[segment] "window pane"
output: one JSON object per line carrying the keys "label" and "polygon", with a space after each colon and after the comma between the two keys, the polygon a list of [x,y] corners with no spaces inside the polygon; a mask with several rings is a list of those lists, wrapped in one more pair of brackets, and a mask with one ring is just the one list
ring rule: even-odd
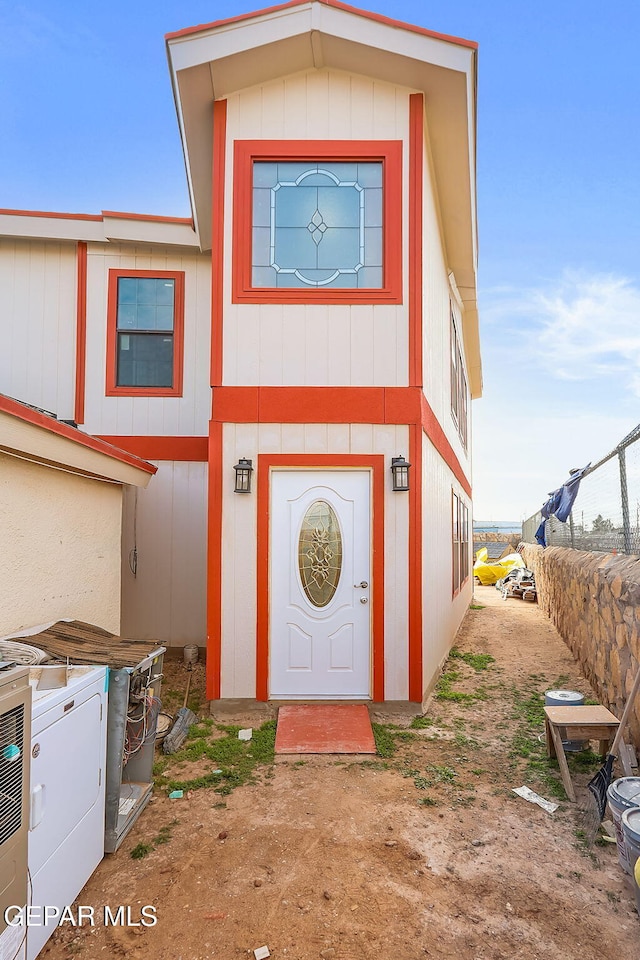
{"label": "window pane", "polygon": [[[378,162],[365,163],[345,162],[281,162],[276,164],[257,161],[253,166],[253,236],[252,267],[255,285],[266,286],[273,282],[264,268],[274,268],[276,287],[302,287],[381,288],[383,284],[382,255],[382,164]],[[365,266],[378,268],[359,279],[358,273]],[[359,182],[361,172],[366,185]]]}
{"label": "window pane", "polygon": [[127,333],[118,335],[117,386],[148,387],[173,387],[173,337],[161,334]]}
{"label": "window pane", "polygon": [[349,227],[358,228],[360,223],[360,198],[361,192],[354,187],[349,186],[317,187],[317,207],[328,227]]}
{"label": "window pane", "polygon": [[175,283],[173,279],[158,279],[155,281],[156,287],[156,303],[159,305],[169,305],[173,308],[174,302],[174,289]]}
{"label": "window pane", "polygon": [[118,301],[120,304],[127,303],[136,303],[137,297],[137,280],[133,278],[126,278],[122,277],[118,279]]}
{"label": "window pane", "polygon": [[276,228],[283,227],[298,227],[306,229],[318,207],[318,188],[308,186],[288,187],[284,186],[275,192],[275,222]]}
{"label": "window pane", "polygon": [[175,285],[174,279],[119,277],[118,282],[118,295],[117,326],[118,330],[173,330],[174,320]]}
{"label": "window pane", "polygon": [[358,229],[328,229],[318,249],[318,266],[322,268],[345,269],[354,270],[359,264],[360,246],[360,233]]}

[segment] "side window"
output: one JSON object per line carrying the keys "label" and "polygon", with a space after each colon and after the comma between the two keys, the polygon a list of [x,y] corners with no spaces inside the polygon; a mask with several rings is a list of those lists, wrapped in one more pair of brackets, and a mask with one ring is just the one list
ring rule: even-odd
{"label": "side window", "polygon": [[107,317],[107,356],[106,395],[182,396],[183,329],[184,325],[184,272],[110,270]]}
{"label": "side window", "polygon": [[467,449],[468,437],[468,387],[464,369],[461,346],[456,327],[453,309],[451,305],[450,310],[450,339],[451,361],[450,379],[451,387],[451,406],[452,416],[457,428],[463,447]]}
{"label": "side window", "polygon": [[469,576],[469,508],[456,493],[452,491],[452,560],[453,582],[453,596],[457,594]]}

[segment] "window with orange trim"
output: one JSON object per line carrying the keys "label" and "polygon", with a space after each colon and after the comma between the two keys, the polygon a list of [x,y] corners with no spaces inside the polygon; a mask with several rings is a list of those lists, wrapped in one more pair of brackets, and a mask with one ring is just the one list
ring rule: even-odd
{"label": "window with orange trim", "polygon": [[183,375],[184,271],[152,271],[111,269],[109,275],[107,322],[107,352],[106,395],[111,396],[181,396]]}
{"label": "window with orange trim", "polygon": [[235,141],[234,194],[233,302],[354,303],[402,302],[402,145],[401,141]]}

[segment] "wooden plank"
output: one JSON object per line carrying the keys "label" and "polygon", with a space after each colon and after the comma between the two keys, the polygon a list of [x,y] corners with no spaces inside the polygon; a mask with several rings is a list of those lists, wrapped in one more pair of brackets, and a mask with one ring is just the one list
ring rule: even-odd
{"label": "wooden plank", "polygon": [[552,724],[559,726],[585,726],[590,725],[599,726],[612,724],[617,726],[619,722],[615,715],[601,705],[588,705],[586,706],[545,706],[544,711]]}
{"label": "wooden plank", "polygon": [[162,645],[155,641],[134,641],[114,635],[94,625],[79,621],[60,621],[47,629],[24,640],[44,650],[52,657],[66,659],[76,663],[106,665],[112,668],[133,667]]}

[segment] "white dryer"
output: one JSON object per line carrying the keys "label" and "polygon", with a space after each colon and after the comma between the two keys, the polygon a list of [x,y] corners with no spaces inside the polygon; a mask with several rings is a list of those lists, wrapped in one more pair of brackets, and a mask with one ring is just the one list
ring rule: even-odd
{"label": "white dryer", "polygon": [[42,916],[42,926],[30,925],[27,932],[27,960],[34,960],[56,928],[56,921],[52,919],[45,925],[44,907],[56,907],[61,911],[72,904],[102,859],[104,850],[105,792],[105,772],[108,671],[105,666],[31,667],[32,697],[30,827],[28,842],[28,863],[31,885],[29,901],[36,910],[32,917]]}

